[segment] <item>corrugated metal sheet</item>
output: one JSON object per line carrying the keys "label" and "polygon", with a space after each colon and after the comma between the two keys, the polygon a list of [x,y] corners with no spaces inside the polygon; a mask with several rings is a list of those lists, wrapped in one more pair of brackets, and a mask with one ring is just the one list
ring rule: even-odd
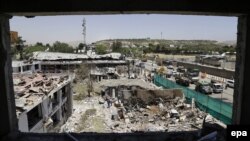
{"label": "corrugated metal sheet", "polygon": [[101,55],[92,55],[80,54],[66,53],[50,52],[34,52],[33,55],[33,59],[38,60],[76,60],[93,59],[109,58],[116,59],[120,59],[121,55],[120,53],[112,53]]}

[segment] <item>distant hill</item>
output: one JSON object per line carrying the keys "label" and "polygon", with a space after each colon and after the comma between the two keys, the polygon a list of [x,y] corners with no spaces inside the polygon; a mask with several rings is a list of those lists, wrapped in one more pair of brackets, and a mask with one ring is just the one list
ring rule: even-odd
{"label": "distant hill", "polygon": [[97,44],[104,43],[108,43],[110,44],[116,41],[118,41],[122,43],[124,45],[132,45],[130,44],[148,46],[149,44],[153,44],[155,45],[160,44],[170,46],[184,46],[188,45],[191,46],[204,45],[217,44],[220,42],[213,40],[175,40],[155,39],[151,39],[146,38],[142,39],[117,39],[101,40],[96,42]]}
{"label": "distant hill", "polygon": [[228,40],[226,41],[222,41],[221,43],[229,45],[236,45],[236,40]]}

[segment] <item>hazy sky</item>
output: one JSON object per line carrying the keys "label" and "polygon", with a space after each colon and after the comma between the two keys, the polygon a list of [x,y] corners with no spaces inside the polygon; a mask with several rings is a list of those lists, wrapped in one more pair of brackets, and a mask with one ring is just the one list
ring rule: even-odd
{"label": "hazy sky", "polygon": [[115,15],[75,16],[48,16],[31,18],[19,17],[13,17],[10,21],[10,28],[14,31],[18,31],[20,36],[29,43],[43,42],[44,43],[52,43],[55,41],[61,41],[65,42],[78,41],[83,39],[82,30],[82,22],[84,16],[86,20],[87,44],[98,40],[120,38],[145,38],[160,39],[162,34],[163,39],[203,39],[223,41],[230,40],[236,40],[237,26],[237,17],[202,16],[171,15],[155,15],[153,14],[149,15],[143,14],[145,15]]}

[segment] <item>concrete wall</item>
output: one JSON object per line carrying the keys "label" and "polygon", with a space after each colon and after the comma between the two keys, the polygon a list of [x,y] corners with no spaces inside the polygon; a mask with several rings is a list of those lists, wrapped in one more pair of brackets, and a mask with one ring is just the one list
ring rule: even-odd
{"label": "concrete wall", "polygon": [[18,121],[18,126],[20,131],[24,132],[28,132],[29,130],[28,125],[27,112],[23,112],[20,116],[19,114]]}
{"label": "concrete wall", "polygon": [[[52,115],[56,114],[56,116],[57,120],[61,121],[63,118],[67,119],[70,115],[71,117],[73,107],[72,106],[72,94],[71,83],[68,83],[68,84],[64,86],[60,89],[52,94],[53,95],[50,99],[50,97],[45,98],[42,102],[36,106],[40,106],[41,104],[41,108],[39,112],[40,113],[42,114],[42,120],[41,120],[34,125],[30,130],[28,127],[28,121],[27,112],[22,113],[19,117],[18,120],[19,130],[23,132],[35,132],[39,133],[43,132],[47,132],[48,128],[47,130],[48,127],[45,127],[44,124]],[[66,104],[67,109],[67,113],[63,114],[66,116],[64,118],[62,112],[63,112],[62,107],[62,106]],[[53,108],[52,105],[52,99],[55,98],[57,102],[57,103]],[[65,93],[65,97],[63,99],[62,94]],[[62,90],[62,89],[65,89],[64,93]],[[57,95],[54,94],[58,93],[57,94]],[[52,97],[55,96],[57,97]]]}
{"label": "concrete wall", "polygon": [[135,95],[139,98],[146,103],[149,103],[156,98],[160,98],[164,99],[165,98],[174,99],[175,97],[179,97],[183,98],[183,93],[181,89],[172,89],[156,90],[144,90],[138,89],[137,91],[136,89]]}
{"label": "concrete wall", "polygon": [[208,74],[217,76],[229,79],[233,79],[231,78],[234,77],[234,75],[235,71],[222,69],[208,66],[202,66],[197,64],[193,64],[185,62],[178,62],[178,66],[184,66],[186,68],[196,68],[200,70],[202,72],[206,72]]}
{"label": "concrete wall", "polygon": [[[41,71],[41,64],[40,63],[36,63],[36,64],[23,65],[23,66],[17,66],[12,67],[13,73],[22,73],[20,74],[25,73],[30,73],[38,71]],[[27,66],[29,66],[29,69],[27,70],[23,70],[25,69],[23,68]],[[35,65],[38,65],[38,67],[36,70]],[[20,71],[19,68],[19,67],[20,67]]]}

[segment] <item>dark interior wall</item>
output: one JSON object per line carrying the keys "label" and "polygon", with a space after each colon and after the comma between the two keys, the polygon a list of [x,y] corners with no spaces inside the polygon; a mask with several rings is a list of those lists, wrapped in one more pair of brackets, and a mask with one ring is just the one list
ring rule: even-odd
{"label": "dark interior wall", "polygon": [[249,104],[250,98],[249,91],[250,93],[249,81],[249,77],[250,67],[248,61],[249,63],[250,56],[247,54],[250,54],[250,48],[249,50],[250,42],[250,16],[248,15],[243,15],[238,18],[238,26],[237,41],[237,45],[236,52],[237,50],[236,61],[235,82],[234,96],[234,100],[233,105],[234,103],[233,110],[233,123],[236,124],[250,124],[250,119],[249,121],[250,115]]}
{"label": "dark interior wall", "polygon": [[0,110],[1,114],[0,119],[0,126],[1,124],[0,131],[0,137],[7,134],[9,132],[17,130],[17,124],[16,111],[14,97],[13,83],[12,74],[11,58],[10,53],[10,43],[9,22],[9,17],[6,15],[1,15],[0,13],[0,80],[1,78],[0,85],[0,105],[1,103]]}
{"label": "dark interior wall", "polygon": [[203,14],[228,15],[237,15],[241,13],[247,13],[249,10],[248,4],[246,2],[234,1],[226,1],[196,0],[183,0],[179,1],[173,0],[52,0],[38,0],[34,1],[26,0],[2,0],[0,6],[0,12],[11,13],[15,15],[39,15],[47,15],[70,14],[83,14],[80,12],[85,12],[84,14],[90,13],[92,14],[119,13],[129,13],[133,12],[140,13],[165,13],[188,14]]}

